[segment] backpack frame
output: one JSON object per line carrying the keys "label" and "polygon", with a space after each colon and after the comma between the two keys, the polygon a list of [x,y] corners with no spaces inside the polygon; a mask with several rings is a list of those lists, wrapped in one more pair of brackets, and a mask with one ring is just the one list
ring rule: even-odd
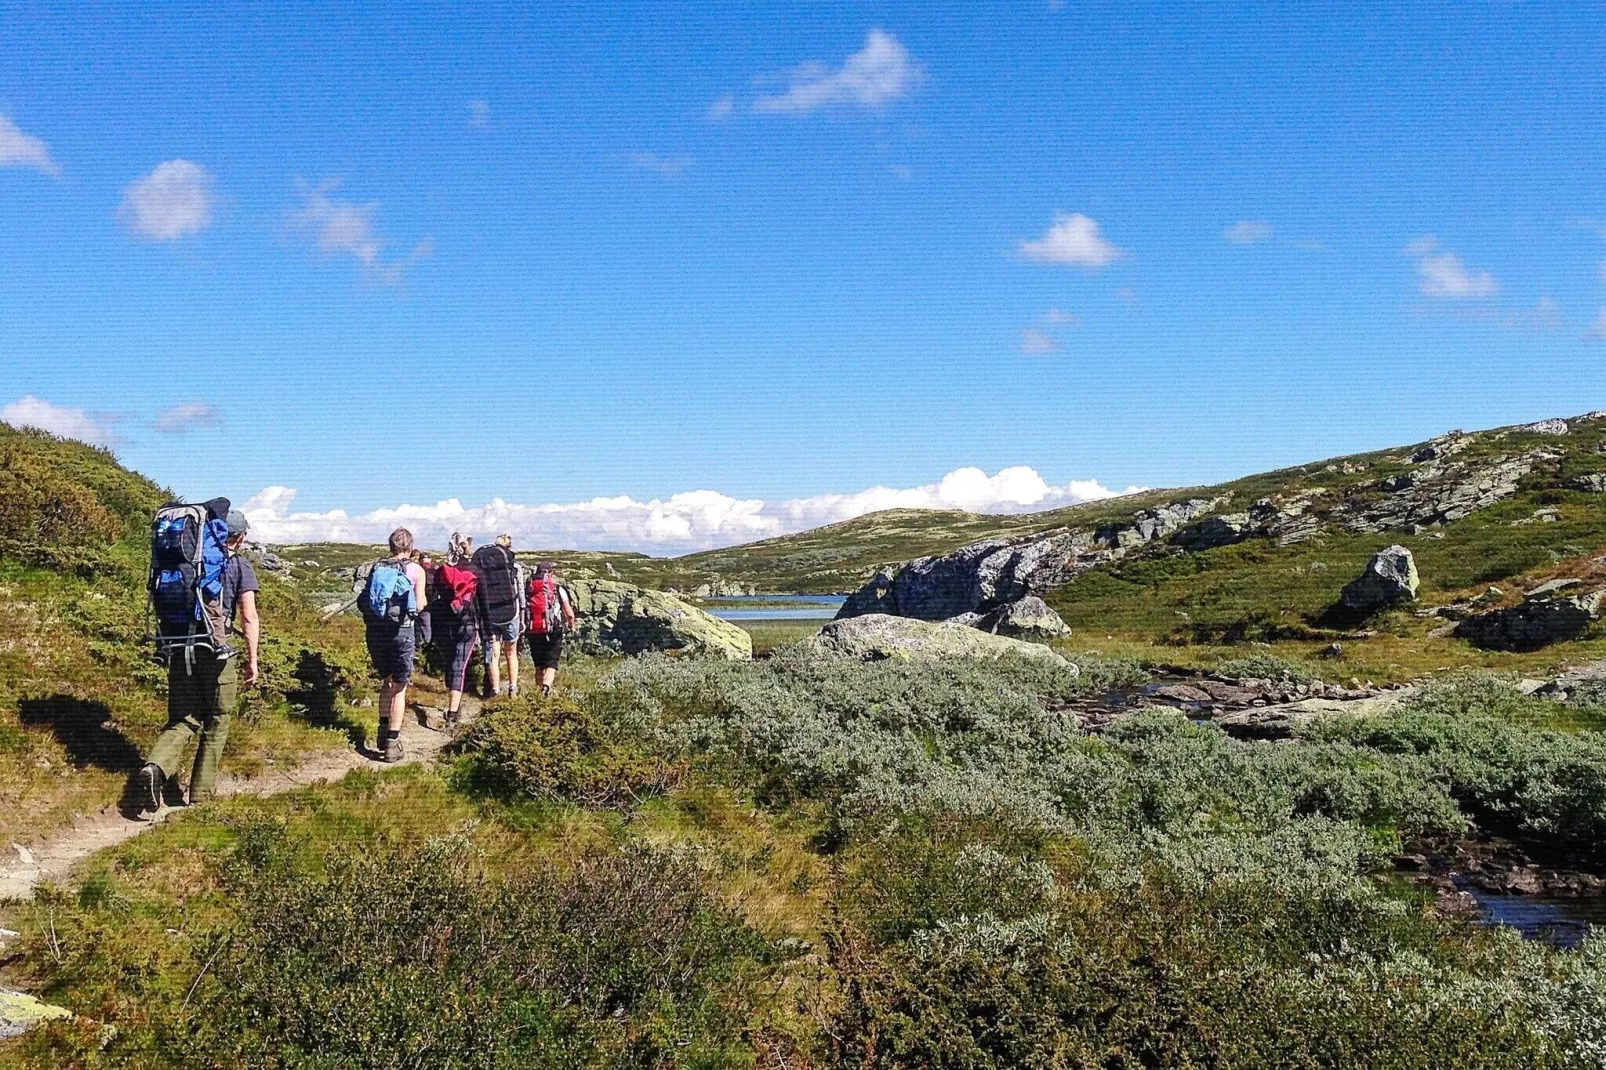
{"label": "backpack frame", "polygon": [[227,641],[230,622],[220,597],[229,564],[227,516],[231,503],[224,497],[204,503],[167,502],[153,516],[147,592],[155,659],[170,666],[174,654],[182,654],[187,672],[192,672],[197,649],[209,651],[216,660],[226,660],[236,653]]}

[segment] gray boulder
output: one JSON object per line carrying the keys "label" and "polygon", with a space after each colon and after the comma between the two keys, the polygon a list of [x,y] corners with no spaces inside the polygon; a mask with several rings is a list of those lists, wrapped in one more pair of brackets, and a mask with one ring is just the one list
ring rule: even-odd
{"label": "gray boulder", "polygon": [[1075,669],[1062,656],[1044,646],[986,632],[965,624],[949,622],[930,622],[881,614],[870,614],[828,622],[811,642],[817,649],[866,660],[902,659],[907,660],[925,660],[949,658],[977,658],[991,660],[1010,657],[1044,660]]}
{"label": "gray boulder", "polygon": [[1467,619],[1457,625],[1454,634],[1482,648],[1513,651],[1532,651],[1556,642],[1578,638],[1599,617],[1606,590],[1566,593],[1577,584],[1555,580],[1531,591],[1520,604]]}
{"label": "gray boulder", "polygon": [[1606,472],[1601,473],[1592,473],[1573,477],[1567,480],[1564,485],[1568,488],[1594,493],[1606,493]]}
{"label": "gray boulder", "polygon": [[1344,587],[1340,597],[1341,604],[1350,610],[1367,612],[1379,609],[1404,601],[1414,600],[1419,586],[1419,578],[1411,550],[1395,544],[1376,553],[1361,574]]}
{"label": "gray boulder", "polygon": [[1046,640],[1070,634],[1070,629],[1059,615],[1040,598],[1034,595],[1029,595],[1014,602],[998,607],[979,617],[972,626],[998,635],[1031,640]]}
{"label": "gray boulder", "polygon": [[670,651],[737,660],[749,660],[752,656],[751,636],[740,627],[706,613],[669,594],[611,580],[579,579],[566,583],[572,593],[577,620],[574,642],[582,652],[601,655],[614,654],[632,655],[652,651]]}

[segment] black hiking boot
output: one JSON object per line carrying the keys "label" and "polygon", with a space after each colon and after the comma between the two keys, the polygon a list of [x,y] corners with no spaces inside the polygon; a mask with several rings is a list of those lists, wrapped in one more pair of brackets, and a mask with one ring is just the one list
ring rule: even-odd
{"label": "black hiking boot", "polygon": [[445,715],[444,723],[446,732],[452,732],[456,730],[460,723],[461,717],[460,710],[448,710]]}
{"label": "black hiking boot", "polygon": [[542,685],[541,693],[543,698],[550,698],[553,690],[552,685],[547,685]]}
{"label": "black hiking boot", "polygon": [[388,763],[395,763],[401,761],[404,755],[404,751],[399,732],[388,734],[382,750],[381,761]]}
{"label": "black hiking boot", "polygon": [[161,767],[153,763],[146,763],[137,774],[139,789],[140,817],[153,817],[163,808],[166,777]]}

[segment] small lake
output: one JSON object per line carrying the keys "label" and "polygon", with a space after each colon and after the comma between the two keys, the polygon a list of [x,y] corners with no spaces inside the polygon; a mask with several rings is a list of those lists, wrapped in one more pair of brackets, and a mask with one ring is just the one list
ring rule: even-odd
{"label": "small lake", "polygon": [[1593,928],[1606,924],[1606,902],[1599,899],[1562,899],[1493,893],[1458,880],[1457,885],[1474,896],[1483,912],[1481,924],[1509,926],[1527,938],[1539,940],[1561,948],[1576,948]]}
{"label": "small lake", "polygon": [[728,596],[709,600],[706,609],[713,616],[730,621],[778,620],[827,620],[833,618],[846,597],[839,595],[759,594],[748,596]]}

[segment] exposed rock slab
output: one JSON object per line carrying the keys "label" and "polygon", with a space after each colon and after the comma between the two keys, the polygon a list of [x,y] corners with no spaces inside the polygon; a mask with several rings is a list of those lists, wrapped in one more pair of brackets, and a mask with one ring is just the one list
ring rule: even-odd
{"label": "exposed rock slab", "polygon": [[1299,729],[1320,719],[1333,716],[1374,716],[1391,710],[1415,689],[1403,688],[1357,699],[1343,700],[1324,698],[1312,698],[1291,702],[1239,710],[1215,716],[1212,721],[1234,738],[1283,739],[1292,737]]}
{"label": "exposed rock slab", "polygon": [[949,622],[930,622],[881,614],[869,614],[828,622],[812,641],[820,649],[865,660],[901,659],[918,660],[961,657],[993,660],[1010,657],[1048,660],[1066,666],[1071,666],[1061,655],[1041,645],[986,632],[967,625]]}
{"label": "exposed rock slab", "polygon": [[47,1021],[73,1018],[73,1013],[65,1008],[45,1003],[30,995],[0,987],[0,1039],[16,1037],[36,1025]]}
{"label": "exposed rock slab", "polygon": [[1606,589],[1565,594],[1575,585],[1564,582],[1552,582],[1534,590],[1518,605],[1469,618],[1459,623],[1453,634],[1486,649],[1521,651],[1536,650],[1553,643],[1577,638],[1599,617]]}
{"label": "exposed rock slab", "polygon": [[581,579],[567,582],[573,596],[577,620],[574,641],[583,652],[602,655],[615,654],[631,655],[654,651],[678,652],[737,660],[749,660],[752,656],[752,638],[741,628],[690,605],[675,596],[611,580]]}

